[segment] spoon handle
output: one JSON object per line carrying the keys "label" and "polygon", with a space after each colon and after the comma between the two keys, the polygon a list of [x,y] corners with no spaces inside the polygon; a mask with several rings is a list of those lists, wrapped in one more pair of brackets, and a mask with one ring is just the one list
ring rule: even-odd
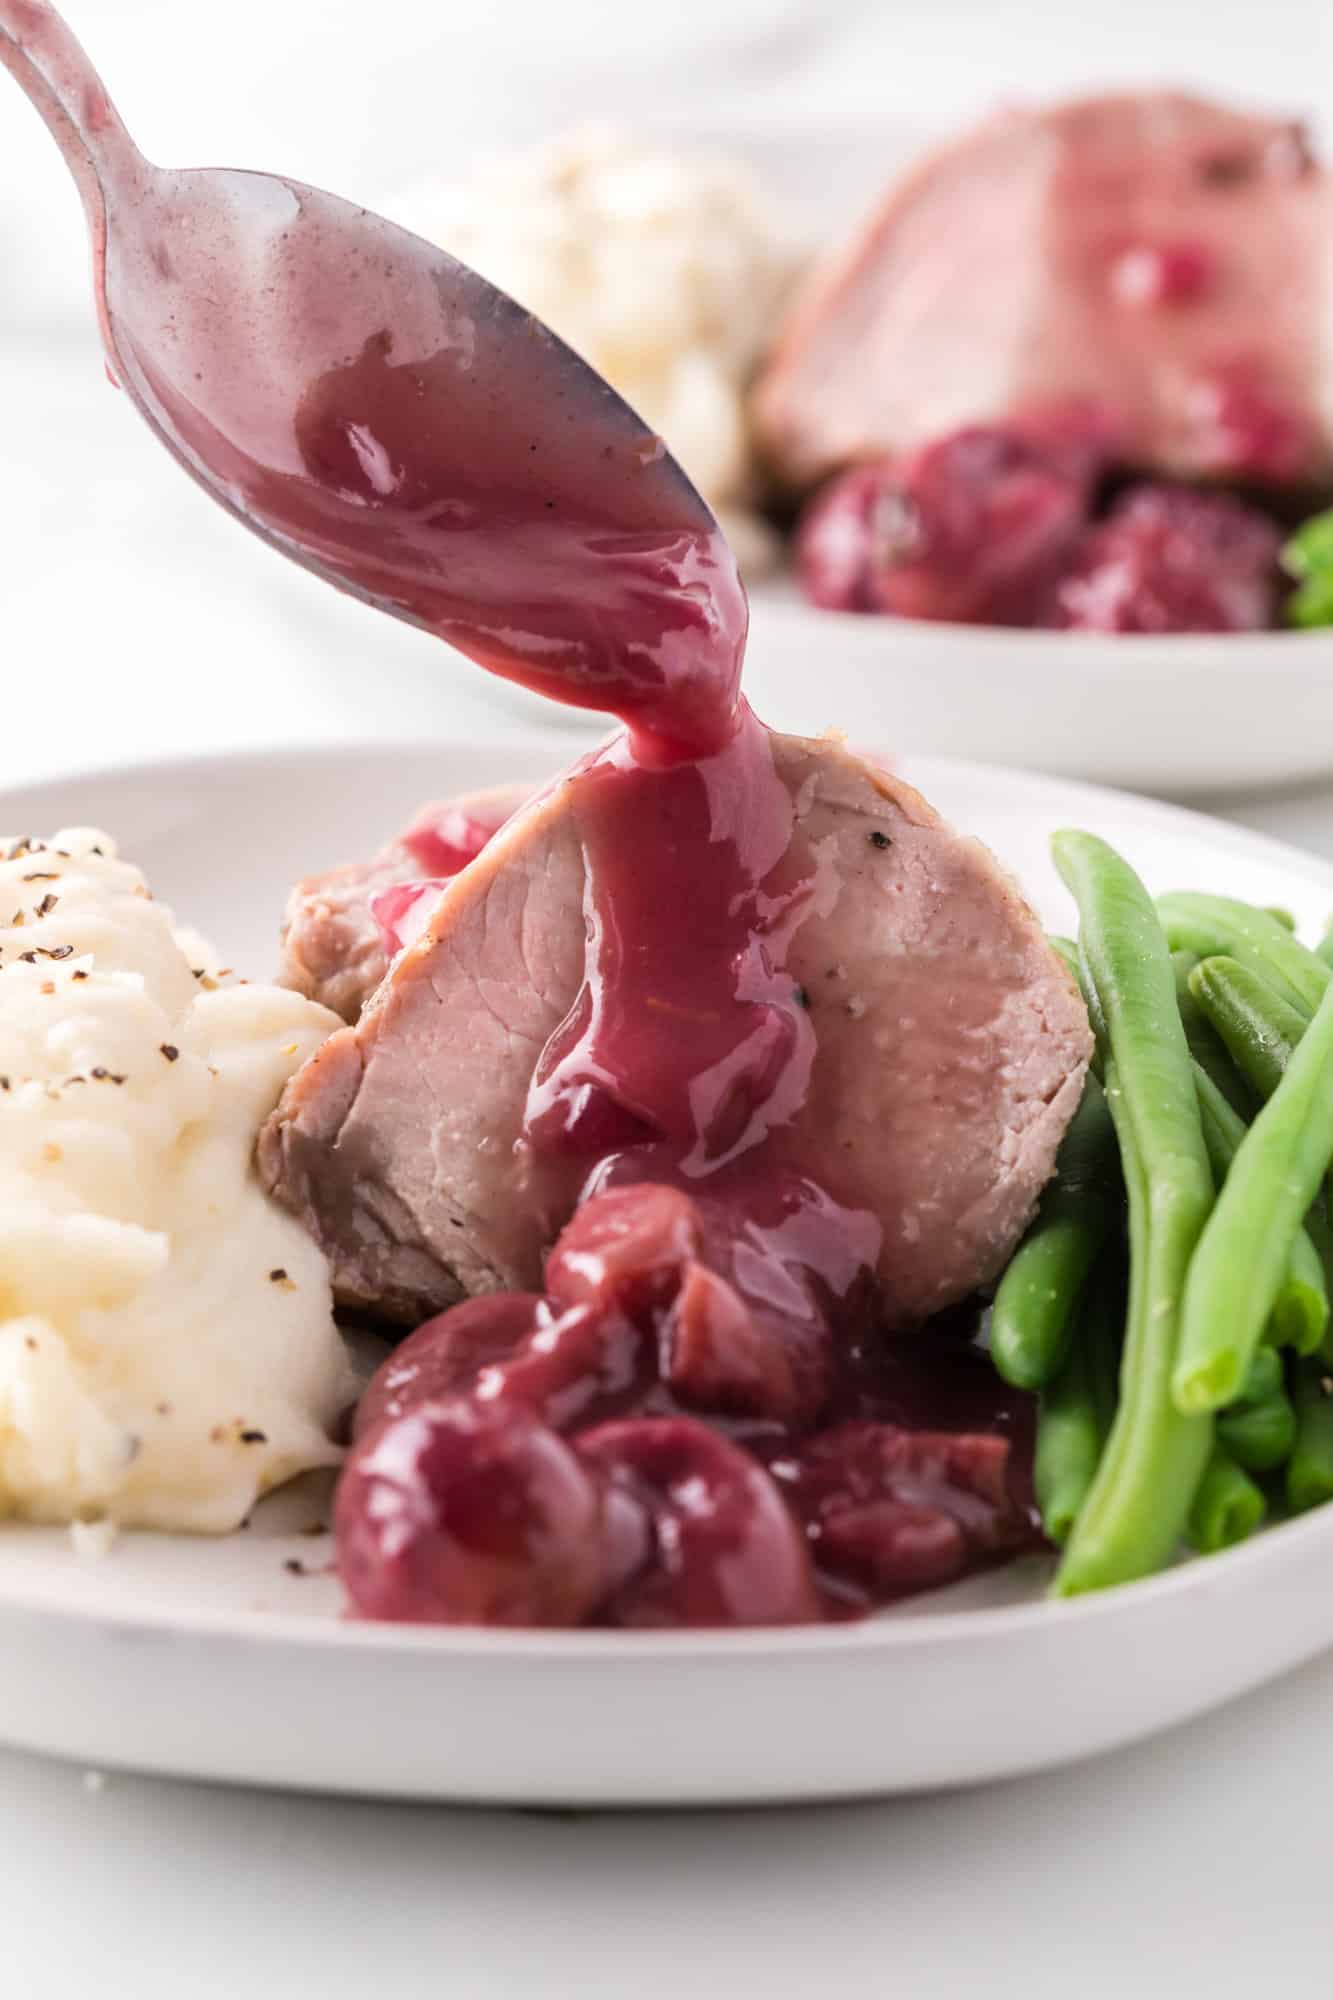
{"label": "spoon handle", "polygon": [[95,258],[100,265],[104,252],[107,202],[113,190],[132,185],[146,167],[88,57],[56,9],[45,0],[0,0],[0,65],[8,68],[48,125],[77,184],[92,229]]}

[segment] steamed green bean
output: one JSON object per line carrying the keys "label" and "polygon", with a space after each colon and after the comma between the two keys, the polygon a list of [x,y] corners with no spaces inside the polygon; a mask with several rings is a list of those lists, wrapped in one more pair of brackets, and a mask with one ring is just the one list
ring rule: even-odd
{"label": "steamed green bean", "polygon": [[1177,1006],[1169,952],[1151,900],[1133,870],[1103,842],[1085,833],[1063,832],[1051,842],[1057,867],[1080,907],[1080,950],[1104,1023],[1107,1045],[1106,1092],[1120,1145],[1129,1205],[1131,1257],[1130,1299],[1117,1414],[1090,1493],[1074,1526],[1055,1587],[1060,1595],[1098,1588],[1153,1572],[1169,1560],[1185,1524],[1213,1442],[1210,1417],[1178,1408],[1170,1391],[1178,1356],[1179,1312],[1188,1264],[1211,1207],[1213,1182],[1203,1137],[1191,1061]]}
{"label": "steamed green bean", "polygon": [[1068,1350],[1073,1311],[1089,1271],[1106,1236],[1116,1176],[1115,1135],[1101,1085],[1089,1073],[1082,1099],[1060,1148],[1053,1179],[1043,1195],[1036,1220],[1006,1270],[995,1295],[991,1328],[991,1355],[1000,1373],[1015,1386],[1034,1390],[1051,1381],[1061,1368]]}
{"label": "steamed green bean", "polygon": [[1285,1000],[1259,976],[1235,959],[1219,955],[1201,961],[1189,975],[1189,989],[1236,1066],[1263,1100],[1272,1095],[1308,1025],[1309,1017]]}
{"label": "steamed green bean", "polygon": [[1279,991],[1290,1002],[1312,1015],[1333,976],[1333,968],[1304,946],[1277,919],[1264,910],[1233,899],[1179,891],[1159,899],[1157,908],[1171,948],[1196,951],[1202,959],[1221,954],[1237,959]]}
{"label": "steamed green bean", "polygon": [[1287,1469],[1286,1498],[1293,1511],[1303,1511],[1333,1499],[1333,1378],[1319,1362],[1303,1362],[1296,1370],[1293,1387],[1296,1413],[1296,1436]]}
{"label": "steamed green bean", "polygon": [[1194,952],[1173,951],[1171,957],[1179,1013],[1190,1052],[1197,1066],[1205,1072],[1236,1114],[1247,1121],[1253,1115],[1257,1102],[1254,1091],[1233,1063],[1225,1045],[1208,1019],[1190,987],[1190,977],[1201,961]]}
{"label": "steamed green bean", "polygon": [[[1270,1322],[1270,1334],[1279,1344],[1290,1345],[1303,1354],[1318,1349],[1329,1325],[1329,1304],[1326,1273],[1321,1255],[1307,1228],[1296,1231]],[[1216,1182],[1221,1185],[1248,1130],[1206,1073],[1195,1065],[1195,1081],[1205,1142]]]}
{"label": "steamed green bean", "polygon": [[1034,1495],[1046,1534],[1058,1546],[1065,1545],[1094,1479],[1105,1436],[1095,1388],[1093,1359],[1084,1341],[1076,1336],[1059,1372],[1044,1388],[1040,1398],[1033,1468]]}
{"label": "steamed green bean", "polygon": [[1220,1413],[1217,1422],[1217,1442],[1244,1471],[1261,1474],[1272,1472],[1287,1462],[1292,1453],[1297,1429],[1296,1416],[1290,1399],[1283,1390],[1263,1402],[1238,1405]]}
{"label": "steamed green bean", "polygon": [[1188,1512],[1187,1535],[1191,1544],[1203,1554],[1214,1554],[1245,1539],[1261,1525],[1266,1512],[1266,1503],[1261,1489],[1223,1448],[1214,1446]]}
{"label": "steamed green bean", "polygon": [[1217,1443],[1248,1473],[1269,1473],[1284,1464],[1290,1455],[1295,1437],[1296,1423],[1294,1410],[1286,1389],[1283,1365],[1277,1353],[1270,1347],[1259,1348],[1238,1398],[1217,1416]]}
{"label": "steamed green bean", "polygon": [[1192,1259],[1185,1288],[1178,1359],[1173,1378],[1174,1396],[1182,1411],[1214,1410],[1232,1399],[1243,1381],[1282,1283],[1291,1244],[1318,1191],[1333,1152],[1333,991],[1330,987],[1290,1061],[1279,1084],[1242,1141]]}

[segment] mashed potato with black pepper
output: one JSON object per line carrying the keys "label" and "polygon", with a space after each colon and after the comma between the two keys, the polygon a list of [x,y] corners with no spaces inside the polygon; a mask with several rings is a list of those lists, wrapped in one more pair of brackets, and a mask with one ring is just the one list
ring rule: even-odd
{"label": "mashed potato with black pepper", "polygon": [[251,1168],[255,1133],[288,1078],[338,1023],[333,1014],[291,991],[223,979],[208,946],[175,925],[104,833],[77,828],[41,841],[0,842],[0,1512],[46,1522],[89,1520],[206,1532],[235,1528],[261,1493],[301,1471],[338,1460],[331,1429],[355,1388],[333,1315],[324,1257],[295,1222],[267,1200]]}

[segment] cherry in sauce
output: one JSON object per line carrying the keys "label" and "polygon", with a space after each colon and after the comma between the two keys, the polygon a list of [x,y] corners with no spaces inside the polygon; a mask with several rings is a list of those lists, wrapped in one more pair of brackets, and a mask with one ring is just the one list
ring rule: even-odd
{"label": "cherry in sauce", "polygon": [[[528,1488],[535,1431],[564,1437],[601,1495],[601,1513],[586,1531],[601,1552],[600,1582],[583,1616],[614,1625],[798,1622],[851,1615],[1039,1544],[1030,1485],[1032,1404],[1005,1387],[970,1338],[976,1327],[968,1314],[922,1338],[886,1340],[875,1323],[872,1293],[824,1301],[773,1285],[767,1302],[748,1297],[713,1266],[729,1253],[729,1233],[708,1219],[707,1203],[647,1180],[591,1197],[574,1216],[548,1260],[546,1294],[473,1299],[425,1324],[383,1366],[364,1398],[339,1507],[340,1565],[353,1606],[370,1617],[473,1618],[491,1586],[488,1566],[474,1586],[463,1577],[448,1479],[421,1456],[437,1425],[452,1436],[458,1409],[486,1411],[490,1437],[512,1416],[523,1444],[504,1459],[514,1519],[546,1518]],[[448,1564],[375,1562],[374,1551],[403,1539],[428,1551],[435,1522],[449,1546]],[[819,1325],[824,1360],[817,1382],[790,1366]],[[381,1476],[385,1460],[399,1468],[395,1483]],[[447,1582],[458,1610],[440,1602]]]}
{"label": "cherry in sauce", "polygon": [[338,1491],[335,1516],[340,1571],[352,1600],[364,1614],[383,1619],[426,1619],[432,1622],[534,1625],[579,1623],[605,1595],[602,1496],[597,1484],[557,1434],[521,1408],[496,1411],[470,1398],[430,1403],[380,1429],[347,1466]]}

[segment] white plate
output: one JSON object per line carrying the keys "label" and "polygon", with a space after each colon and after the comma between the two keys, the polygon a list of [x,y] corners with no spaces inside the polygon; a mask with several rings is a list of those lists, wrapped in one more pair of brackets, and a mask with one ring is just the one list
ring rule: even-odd
{"label": "white plate", "polygon": [[[814,734],[834,723],[865,747],[907,754],[961,757],[1184,798],[1286,784],[1333,773],[1333,631],[1157,636],[1021,631],[819,611],[802,600],[789,579],[754,584],[744,685],[757,712],[773,727]],[[508,683],[492,681],[490,697],[534,726],[584,726],[576,711],[554,718],[549,704]],[[313,605],[336,628],[340,607]]]}
{"label": "white plate", "polygon": [[1118,635],[1017,631],[825,612],[804,603],[788,581],[754,588],[745,687],[757,711],[775,728],[819,730],[833,717],[857,741],[924,754],[967,757],[1181,797],[1295,781],[1333,772],[1333,632],[1272,632],[1236,635]]}
{"label": "white plate", "polygon": [[[854,1627],[716,1634],[488,1633],[360,1626],[341,1621],[326,1539],[301,1533],[320,1518],[320,1494],[303,1489],[274,1497],[249,1530],[222,1541],[127,1535],[104,1561],[79,1560],[62,1532],[0,1529],[0,1738],[91,1762],[270,1784],[454,1799],[611,1804],[760,1801],[879,1793],[969,1782],[1051,1765],[1120,1744],[1205,1710],[1333,1644],[1333,1510],[1276,1529],[1245,1548],[1102,1597],[1058,1606],[1042,1602],[1043,1565],[1029,1562]],[[0,827],[34,831],[75,820],[105,823],[178,909],[214,936],[232,962],[265,972],[286,887],[297,873],[370,849],[424,796],[511,776],[545,775],[554,752],[545,745],[290,752],[179,763],[30,788],[0,799]],[[1289,906],[1312,929],[1333,905],[1333,867],[1254,835],[1138,799],[1004,771],[922,761],[905,769],[950,817],[985,838],[1020,875],[1047,921],[1068,927],[1069,911],[1044,851],[1049,831],[1071,821],[1097,829],[1123,849],[1156,888],[1199,885]]]}

